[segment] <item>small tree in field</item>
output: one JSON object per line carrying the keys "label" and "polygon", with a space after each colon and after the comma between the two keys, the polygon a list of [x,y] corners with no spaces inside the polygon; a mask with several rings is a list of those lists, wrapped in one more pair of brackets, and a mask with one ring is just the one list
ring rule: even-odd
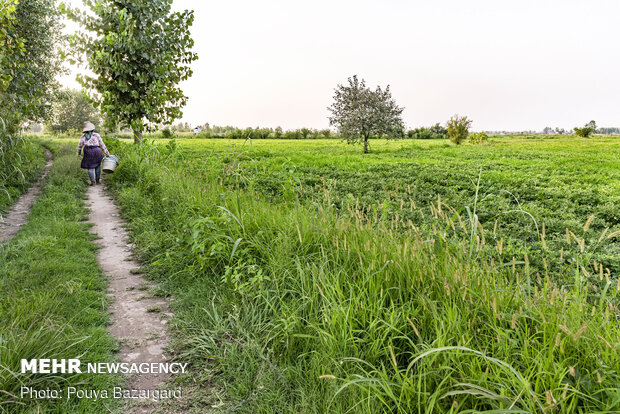
{"label": "small tree in field", "polygon": [[583,128],[579,128],[575,127],[574,130],[577,136],[584,137],[586,138],[589,137],[596,132],[597,128],[596,123],[593,119],[592,121],[588,122]]}
{"label": "small tree in field", "polygon": [[359,80],[355,74],[352,78],[348,78],[348,85],[338,85],[335,90],[334,103],[328,108],[332,114],[329,120],[331,126],[336,126],[341,136],[350,143],[363,142],[364,153],[369,153],[369,138],[374,137],[387,136],[385,137],[401,136],[404,126],[401,116],[404,108],[398,107],[392,98],[388,85],[383,91],[378,85],[374,91],[366,87],[365,80]]}
{"label": "small tree in field", "polygon": [[472,120],[470,120],[465,116],[460,116],[456,113],[447,123],[447,133],[450,140],[454,143],[458,145],[466,140],[469,134],[469,127],[471,126]]}
{"label": "small tree in field", "polygon": [[189,66],[198,56],[190,51],[194,43],[188,31],[194,20],[193,11],[171,12],[172,0],[115,1],[109,0],[83,0],[90,9],[89,14],[76,10],[67,10],[71,19],[79,22],[91,35],[80,33],[73,37],[74,44],[78,46],[77,50],[87,56],[89,68],[96,76],[82,76],[78,78],[83,87],[98,93],[90,97],[101,106],[101,112],[107,115],[114,123],[133,128],[135,143],[141,143],[143,131],[153,124],[170,124],[182,115],[181,109],[188,99],[177,85],[193,73]]}

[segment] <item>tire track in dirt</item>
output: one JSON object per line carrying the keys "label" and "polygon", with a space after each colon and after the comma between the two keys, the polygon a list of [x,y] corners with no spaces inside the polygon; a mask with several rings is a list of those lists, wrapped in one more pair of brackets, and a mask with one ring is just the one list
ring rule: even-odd
{"label": "tire track in dirt", "polygon": [[[98,243],[101,247],[98,252],[98,263],[109,279],[108,295],[114,300],[110,307],[112,322],[108,329],[122,344],[118,355],[120,361],[132,363],[169,362],[169,358],[164,354],[170,338],[167,329],[167,320],[171,315],[168,311],[168,304],[165,299],[149,295],[149,290],[156,286],[148,282],[140,275],[132,273],[132,269],[138,269],[139,265],[131,256],[131,246],[128,242],[127,233],[117,207],[112,198],[106,195],[102,185],[90,186],[87,193],[90,210],[90,220],[94,225],[91,231],[99,236]],[[166,374],[133,374],[127,377],[127,389],[170,389],[164,385],[170,376]],[[162,408],[161,404],[150,400],[127,400],[124,412],[139,413],[151,413]]]}
{"label": "tire track in dirt", "polygon": [[53,154],[46,147],[45,150],[47,160],[41,177],[30,187],[28,191],[19,198],[10,208],[7,214],[5,214],[0,222],[0,244],[15,236],[22,226],[27,222],[30,211],[40,192],[51,169],[53,162]]}

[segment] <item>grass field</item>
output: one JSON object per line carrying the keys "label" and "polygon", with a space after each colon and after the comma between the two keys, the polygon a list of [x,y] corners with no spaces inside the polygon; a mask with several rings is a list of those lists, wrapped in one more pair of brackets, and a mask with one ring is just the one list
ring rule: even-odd
{"label": "grass field", "polygon": [[112,142],[108,148],[121,155],[121,163],[110,185],[128,221],[147,274],[162,282],[162,294],[175,297],[173,324],[178,358],[193,364],[190,376],[178,379],[195,392],[186,409],[212,407],[240,412],[336,412],[513,412],[615,412],[620,408],[618,236],[619,224],[619,138],[569,139],[494,138],[489,145],[456,147],[442,142],[375,142],[370,155],[334,140],[245,142],[220,140],[159,141],[139,148]]}

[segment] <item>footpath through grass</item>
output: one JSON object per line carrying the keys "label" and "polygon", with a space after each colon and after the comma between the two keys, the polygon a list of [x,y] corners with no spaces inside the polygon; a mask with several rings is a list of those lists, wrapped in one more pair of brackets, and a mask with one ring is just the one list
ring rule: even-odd
{"label": "footpath through grass", "polygon": [[[111,180],[148,275],[160,281],[164,293],[173,295],[176,357],[191,364],[190,376],[181,379],[193,394],[196,412],[215,407],[249,413],[397,412],[401,413],[510,412],[612,413],[620,410],[620,373],[619,278],[598,263],[585,250],[577,249],[567,267],[552,276],[535,270],[525,257],[514,261],[496,238],[439,200],[428,206],[426,223],[402,220],[384,210],[372,216],[362,209],[351,209],[344,215],[329,203],[286,194],[276,197],[248,184],[244,170],[254,163],[241,164],[237,149],[220,162],[188,156],[171,143],[157,147],[115,145],[122,161]],[[577,244],[589,236],[591,222],[573,233]],[[618,241],[609,231],[599,241],[606,247]],[[559,253],[551,248],[538,253],[543,260]]]}
{"label": "footpath through grass", "polygon": [[[79,389],[110,389],[121,380],[112,375],[74,374],[20,374],[20,360],[39,358],[79,358],[83,362],[110,362],[117,345],[106,329],[108,315],[105,309],[107,300],[105,293],[107,283],[96,261],[96,245],[90,232],[83,200],[86,187],[85,173],[80,169],[73,145],[53,145],[55,160],[44,189],[32,209],[29,221],[14,238],[0,245],[0,412],[12,412],[107,413],[116,406],[117,400],[104,400],[67,398],[67,387],[73,386]],[[30,394],[22,397],[21,386],[42,390],[60,390],[61,399],[31,398]]]}

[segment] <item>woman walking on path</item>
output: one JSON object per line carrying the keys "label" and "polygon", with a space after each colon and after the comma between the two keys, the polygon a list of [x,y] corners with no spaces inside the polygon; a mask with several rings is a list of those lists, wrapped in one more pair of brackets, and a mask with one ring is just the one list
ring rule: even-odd
{"label": "woman walking on path", "polygon": [[84,124],[83,133],[78,146],[78,156],[80,156],[83,148],[84,152],[80,168],[87,169],[90,180],[90,185],[94,185],[100,183],[101,169],[101,163],[103,159],[103,151],[109,158],[110,155],[100,135],[94,132],[95,127],[91,122],[87,121]]}

